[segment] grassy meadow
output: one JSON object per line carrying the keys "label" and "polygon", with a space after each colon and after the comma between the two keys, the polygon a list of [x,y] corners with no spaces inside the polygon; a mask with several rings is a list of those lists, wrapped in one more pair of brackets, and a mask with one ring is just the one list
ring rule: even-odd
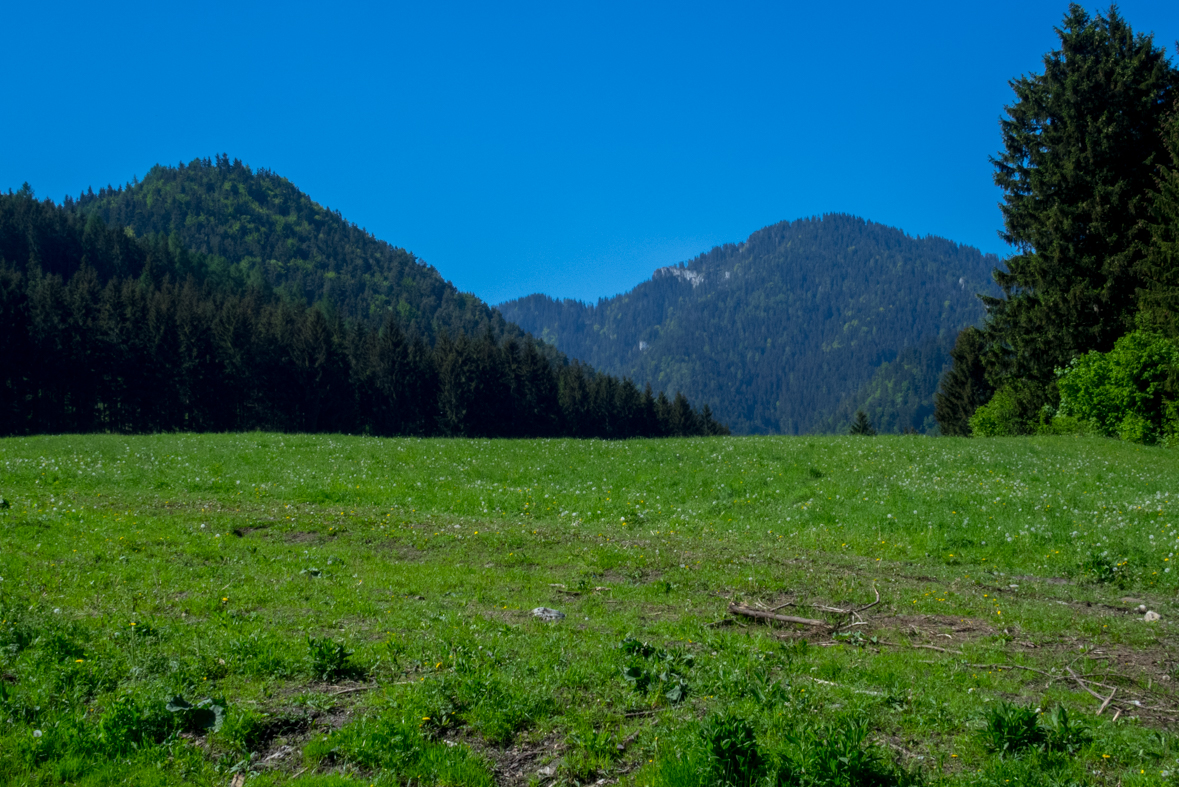
{"label": "grassy meadow", "polygon": [[[240,435],[60,436],[0,440],[0,784],[23,785],[624,785],[1179,785],[1179,571],[1179,451],[1087,438],[964,439],[909,437],[712,438],[615,442],[374,439],[257,433]],[[730,604],[823,621],[827,626],[768,623],[727,612]],[[539,606],[565,616],[552,623],[531,614]]]}

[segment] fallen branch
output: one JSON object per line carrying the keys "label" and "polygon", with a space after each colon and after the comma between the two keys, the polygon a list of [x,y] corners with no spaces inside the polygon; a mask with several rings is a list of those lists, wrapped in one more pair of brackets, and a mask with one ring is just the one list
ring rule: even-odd
{"label": "fallen branch", "polygon": [[[1101,710],[1103,710],[1110,700],[1112,700],[1113,694],[1111,693],[1109,699],[1103,697],[1088,686],[1086,681],[1075,673],[1070,667],[1066,667],[1066,670],[1076,683],[1083,689],[1102,702]],[[1099,709],[1098,714],[1101,713]]]}
{"label": "fallen branch", "polygon": [[1111,692],[1109,696],[1105,699],[1100,707],[1097,711],[1095,715],[1101,715],[1106,708],[1112,700],[1117,690],[1115,687]]}
{"label": "fallen branch", "polygon": [[978,669],[1020,669],[1036,673],[1055,680],[1063,679],[1060,677],[1043,671],[1021,665],[1007,664],[966,664],[965,666]]}
{"label": "fallen branch", "polygon": [[730,614],[758,619],[830,629],[831,625],[824,621],[784,615],[762,610],[758,610],[734,603],[731,603],[728,608]]}
{"label": "fallen branch", "polygon": [[877,587],[873,584],[873,589],[875,593],[876,597],[875,601],[861,607],[848,610],[840,611],[847,617],[847,622],[835,627],[836,630],[858,624],[851,621],[855,619],[862,621],[859,614],[881,603],[881,597]]}
{"label": "fallen branch", "polygon": [[879,604],[881,600],[881,596],[877,587],[873,584],[873,589],[875,593],[876,597],[875,601],[867,605],[853,611],[852,614],[857,614],[873,607]]}
{"label": "fallen branch", "polygon": [[949,650],[938,646],[920,644],[912,645],[913,648],[920,649],[927,649],[955,655],[963,655],[962,651]]}
{"label": "fallen branch", "polygon": [[351,693],[369,690],[377,687],[367,685],[365,686],[351,687],[342,689],[332,692],[328,695],[333,697]]}

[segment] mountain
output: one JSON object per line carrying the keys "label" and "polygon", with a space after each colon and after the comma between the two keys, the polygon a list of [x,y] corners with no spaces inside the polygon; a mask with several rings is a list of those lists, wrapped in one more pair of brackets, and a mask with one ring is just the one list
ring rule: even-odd
{"label": "mountain", "polygon": [[[260,266],[227,272],[224,260],[180,246],[176,234],[136,236],[131,229],[36,198],[28,185],[0,199],[0,435],[73,432],[212,431],[266,430],[492,437],[588,437],[683,436],[728,433],[705,406],[697,411],[680,392],[671,398],[597,372],[528,337],[494,336],[490,328],[501,325],[505,334],[521,332],[476,300],[466,302],[496,318],[474,336],[440,323],[439,316],[463,317],[464,311],[434,308],[432,325],[440,330],[432,343],[419,331],[406,334],[396,310],[387,310],[381,319],[343,319],[333,301],[310,304],[296,293],[284,293],[256,279]],[[210,237],[234,235],[213,225]],[[329,276],[326,299],[334,293]]]}
{"label": "mountain", "polygon": [[349,319],[381,319],[393,312],[404,329],[432,339],[444,330],[474,336],[489,331],[496,337],[521,333],[476,296],[460,292],[434,269],[404,249],[389,244],[310,199],[285,178],[265,169],[255,170],[224,155],[172,167],[155,165],[142,180],[123,187],[109,187],[66,200],[65,207],[87,218],[93,216],[106,224],[128,227],[134,235],[168,239],[173,246],[199,253],[203,261],[197,279],[273,290],[291,300],[322,305]]}
{"label": "mountain", "polygon": [[564,352],[611,373],[687,394],[693,401],[709,401],[717,418],[736,432],[758,434],[845,431],[856,409],[865,408],[882,431],[934,430],[932,398],[957,331],[984,318],[976,292],[995,292],[990,275],[1000,259],[938,237],[913,238],[902,231],[848,215],[835,214],[775,224],[753,233],[744,243],[722,245],[685,263],[662,269],[629,292],[592,305],[535,294],[499,305],[505,318]]}

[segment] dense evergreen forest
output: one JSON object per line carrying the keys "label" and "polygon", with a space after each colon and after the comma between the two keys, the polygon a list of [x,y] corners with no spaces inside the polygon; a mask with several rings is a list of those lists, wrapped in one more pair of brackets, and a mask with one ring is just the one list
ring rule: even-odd
{"label": "dense evergreen forest", "polygon": [[276,291],[293,300],[316,304],[347,319],[382,319],[392,311],[405,330],[433,339],[443,331],[474,336],[489,330],[495,338],[523,334],[493,309],[471,294],[461,293],[434,269],[403,249],[394,247],[311,200],[288,180],[264,169],[257,171],[224,155],[172,167],[156,165],[143,180],[124,187],[108,187],[65,201],[65,208],[87,219],[93,215],[109,225],[126,226],[138,237],[167,238],[173,246],[200,253],[205,275],[220,285]]}
{"label": "dense evergreen forest", "polygon": [[[514,328],[476,299],[460,295],[405,254],[373,242],[379,260],[400,266],[402,305],[411,291],[422,296],[406,309],[378,308],[370,258],[359,253],[355,269],[317,257],[315,264],[338,269],[339,276],[302,275],[266,278],[282,267],[250,257],[235,261],[211,252],[190,250],[179,232],[146,234],[105,222],[100,213],[38,201],[28,187],[0,199],[0,435],[53,432],[265,429],[415,435],[628,437],[725,433],[706,407],[697,412],[682,394],[666,398],[562,357]],[[215,250],[255,242],[208,222],[203,237],[231,239]],[[223,160],[194,167],[204,178],[221,169],[226,183],[237,169]],[[108,192],[91,203],[138,204],[126,191]],[[323,226],[339,230],[343,223],[329,214]]]}
{"label": "dense evergreen forest", "polygon": [[[1016,251],[994,275],[1002,294],[986,297],[986,322],[959,335],[935,405],[943,434],[1024,434],[1065,429],[1097,429],[1101,433],[1151,441],[1166,431],[1179,438],[1179,364],[1166,359],[1179,338],[1179,75],[1153,37],[1134,32],[1115,9],[1095,17],[1073,4],[1057,31],[1061,46],[1044,56],[1044,70],[1011,81],[1015,97],[1001,122],[1002,149],[992,160],[995,182],[1003,191],[1004,237]],[[1062,400],[1062,384],[1072,392],[1073,401]]]}
{"label": "dense evergreen forest", "polygon": [[895,229],[843,214],[817,218],[780,223],[755,232],[743,243],[718,247],[681,266],[663,269],[628,293],[590,305],[536,295],[499,305],[505,317],[566,353],[604,369],[713,403],[718,417],[739,433],[797,433],[847,430],[856,411],[863,408],[880,431],[934,430],[933,397],[955,336],[963,327],[981,322],[985,312],[975,293],[988,290],[990,272],[999,259],[937,237],[913,238]]}

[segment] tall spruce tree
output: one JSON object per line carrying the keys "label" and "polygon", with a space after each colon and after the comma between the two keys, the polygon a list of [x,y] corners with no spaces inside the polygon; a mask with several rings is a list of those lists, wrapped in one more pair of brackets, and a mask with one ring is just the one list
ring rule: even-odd
{"label": "tall spruce tree", "polygon": [[[1043,73],[1027,75],[1010,82],[1017,98],[1000,124],[1004,149],[993,159],[995,183],[1004,191],[1002,237],[1017,251],[995,275],[1004,297],[983,297],[989,312],[984,329],[987,380],[994,389],[1019,379],[1020,411],[1035,413],[1055,400],[1055,370],[1088,350],[1106,351],[1133,326],[1141,283],[1142,255],[1149,242],[1150,195],[1158,165],[1167,159],[1161,128],[1176,95],[1179,75],[1150,35],[1136,34],[1112,6],[1106,15],[1091,16],[1073,3],[1057,31],[1061,47],[1045,55]],[[974,376],[956,360],[947,380]]]}
{"label": "tall spruce tree", "polygon": [[1169,165],[1160,168],[1157,188],[1152,195],[1151,237],[1142,266],[1144,283],[1140,298],[1139,327],[1157,331],[1171,337],[1179,337],[1179,101],[1177,101],[1165,134],[1169,150]]}
{"label": "tall spruce tree", "polygon": [[984,333],[975,327],[969,327],[959,333],[954,347],[951,351],[952,366],[942,378],[940,389],[935,395],[935,416],[942,434],[949,436],[970,436],[969,419],[977,408],[989,400],[993,390],[986,379],[983,356],[986,347]]}

